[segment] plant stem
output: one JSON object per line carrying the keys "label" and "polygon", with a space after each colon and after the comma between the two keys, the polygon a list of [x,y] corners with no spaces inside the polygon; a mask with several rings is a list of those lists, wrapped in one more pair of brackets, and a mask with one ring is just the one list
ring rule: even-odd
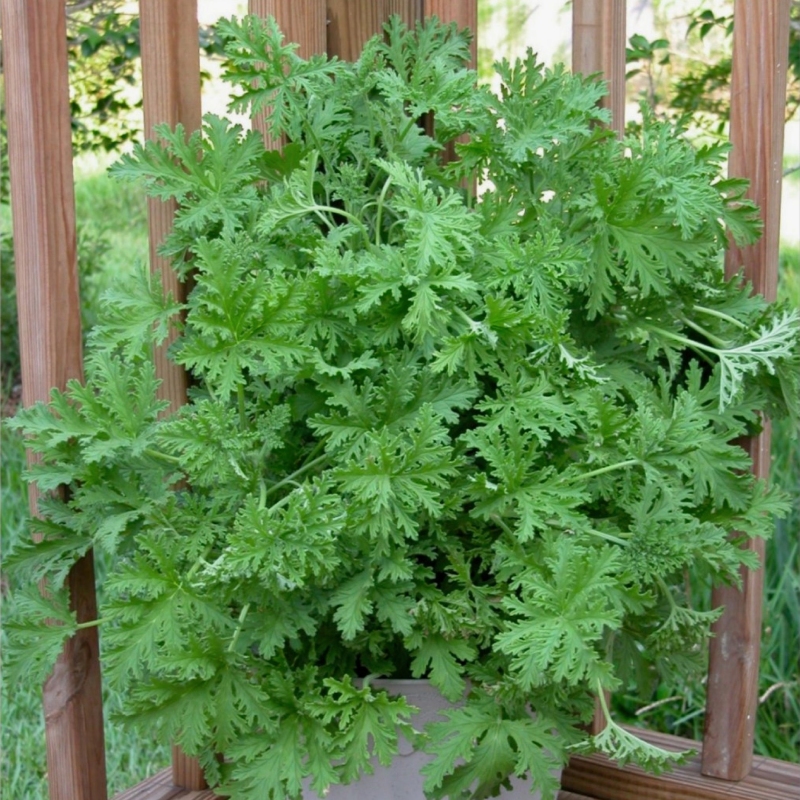
{"label": "plant stem", "polygon": [[[317,204],[307,210],[318,212],[323,211],[341,216],[351,222],[359,228],[368,242],[369,240],[369,236],[368,231],[363,222],[352,214],[344,210],[331,206]],[[324,220],[325,218],[321,214],[318,215]]]}
{"label": "plant stem", "polygon": [[402,142],[408,134],[413,126],[418,123],[415,118],[410,119],[405,127],[401,133],[399,137],[399,141]]}
{"label": "plant stem", "polygon": [[728,345],[723,340],[711,333],[701,326],[695,323],[691,320],[682,316],[681,317],[683,323],[694,330],[699,333],[713,343],[717,348],[725,349]]}
{"label": "plant stem", "polygon": [[670,339],[679,343],[686,347],[701,350],[718,355],[720,351],[718,348],[703,344],[692,340],[686,337],[655,326],[648,326],[647,329],[659,334],[666,338]]}
{"label": "plant stem", "polygon": [[382,218],[385,198],[392,181],[391,176],[388,176],[380,193],[377,205],[375,240],[376,247],[380,246]]}
{"label": "plant stem", "polygon": [[584,528],[585,532],[609,542],[617,544],[621,546],[628,546],[628,542],[624,539],[592,528]]}
{"label": "plant stem", "polygon": [[180,458],[163,453],[151,448],[146,448],[142,451],[143,454],[169,463],[179,464],[181,463]]}
{"label": "plant stem", "polygon": [[198,571],[203,564],[204,564],[207,557],[210,553],[213,545],[208,545],[200,557],[194,563],[187,573],[186,578],[190,581]]}
{"label": "plant stem", "polygon": [[747,330],[747,325],[727,314],[718,310],[698,305],[694,305],[693,310],[704,314],[716,317],[729,323],[743,330]]}
{"label": "plant stem", "polygon": [[606,724],[612,724],[611,715],[605,697],[605,692],[599,679],[596,682],[597,696],[599,700]]}
{"label": "plant stem", "polygon": [[92,628],[111,621],[111,618],[105,617],[76,624],[76,630],[83,630]]}
{"label": "plant stem", "polygon": [[244,432],[247,428],[247,420],[245,402],[245,392],[243,384],[238,384],[237,388],[238,406],[240,426]]}
{"label": "plant stem", "polygon": [[234,632],[232,639],[228,648],[228,652],[230,653],[234,652],[235,647],[237,643],[245,620],[250,609],[251,603],[248,602],[242,609],[239,616],[237,626]]}
{"label": "plant stem", "polygon": [[498,514],[494,514],[490,517],[503,531],[513,538],[515,538],[514,532],[511,529],[502,519]]}
{"label": "plant stem", "polygon": [[673,597],[670,589],[664,580],[661,576],[656,576],[656,581],[668,601],[670,607],[673,612],[677,610],[677,606]]}
{"label": "plant stem", "polygon": [[[625,469],[629,467],[639,465],[641,461],[638,459],[628,459],[628,460],[609,465],[584,473],[577,475],[569,481],[571,482],[575,482],[592,478],[619,469]],[[563,478],[561,482],[565,480]]]}
{"label": "plant stem", "polygon": [[306,463],[289,475],[277,483],[267,489],[264,495],[264,499],[281,488],[295,481],[297,477],[327,460],[327,454],[324,454]]}

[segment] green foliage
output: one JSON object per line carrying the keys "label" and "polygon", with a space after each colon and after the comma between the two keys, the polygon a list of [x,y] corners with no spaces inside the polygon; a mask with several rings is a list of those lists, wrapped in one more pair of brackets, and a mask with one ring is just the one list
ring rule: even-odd
{"label": "green foliage", "polygon": [[[70,105],[73,146],[76,152],[118,152],[125,144],[141,139],[141,71],[140,22],[139,15],[131,12],[125,0],[73,0],[67,3],[67,46],[70,76]],[[211,29],[202,26],[199,30],[199,45],[204,55],[213,57],[220,54],[220,42]]]}
{"label": "green foliage", "polygon": [[88,2],[67,4],[67,44],[70,73],[70,105],[73,145],[77,151],[112,151],[137,138],[139,126],[133,116],[134,110],[141,109],[142,99],[137,86],[139,82],[139,16],[124,12],[124,4],[116,0],[92,0]]}
{"label": "green foliage", "polygon": [[10,231],[7,226],[7,220],[3,219],[3,229],[0,233],[0,302],[1,306],[0,321],[0,390],[3,400],[9,395],[13,385],[20,373],[18,325],[16,301],[16,291],[13,249]]}
{"label": "green foliage", "polygon": [[[493,797],[513,774],[530,774],[547,799],[557,788],[551,774],[572,747],[595,749],[660,770],[671,759],[613,726],[594,740],[584,732],[593,693],[616,689],[632,668],[645,676],[690,669],[716,612],[690,605],[682,590],[686,568],[711,580],[736,582],[740,564],[753,565],[731,536],[766,536],[784,502],[749,476],[747,455],[732,440],[759,427],[759,409],[796,412],[800,355],[797,315],[767,303],[721,272],[727,228],[742,242],[758,235],[752,206],[741,198],[742,185],[719,180],[723,149],[692,150],[678,130],[647,116],[641,136],[619,141],[602,127],[601,87],[559,69],[544,71],[534,58],[497,67],[504,85],[500,98],[475,87],[475,75],[464,69],[467,36],[434,21],[409,31],[395,18],[354,64],[298,57],[271,21],[222,22],[235,109],[266,108],[271,131],[292,141],[279,154],[226,120],[208,116],[200,133],[161,130],[161,142],[136,146],[114,169],[121,179],[143,182],[153,196],[179,200],[174,228],[163,247],[193,287],[184,305],[140,275],[110,292],[86,362],[86,386],[75,383],[14,419],[42,460],[29,473],[43,490],[66,484],[68,493],[41,501],[43,543],[17,549],[14,580],[31,584],[43,573],[62,573],[90,543],[111,561],[101,619],[108,681],[125,690],[125,715],[200,757],[213,782],[237,799],[298,797],[307,778],[321,794],[330,783],[349,782],[396,753],[399,733],[416,740],[405,701],[370,686],[370,675],[426,676],[448,697],[465,703],[425,732],[427,790],[432,797]],[[61,593],[34,607],[29,592],[16,600],[16,670],[45,669],[44,620],[65,608]],[[193,376],[189,404],[166,419],[149,356],[170,325],[177,330],[169,355]],[[453,163],[440,161],[445,145],[466,134]],[[475,174],[488,180],[479,198],[469,188]]]}
{"label": "green foliage", "polygon": [[[664,37],[650,41],[640,34],[631,35],[626,53],[629,68],[628,75],[642,85],[642,95],[648,105],[671,118],[691,119],[693,124],[719,135],[724,133],[730,114],[730,87],[732,71],[731,45],[734,23],[733,2],[718,13],[700,4],[688,14],[685,41],[701,47],[709,41],[719,40],[724,43],[711,58],[676,53],[679,47]],[[780,22],[789,26],[789,38],[786,107],[786,120],[791,119],[800,107],[800,2],[793,0],[790,7],[790,19]]]}

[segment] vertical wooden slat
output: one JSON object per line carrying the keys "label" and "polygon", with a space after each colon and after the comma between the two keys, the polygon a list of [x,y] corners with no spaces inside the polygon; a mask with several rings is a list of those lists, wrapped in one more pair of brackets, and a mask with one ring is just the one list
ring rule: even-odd
{"label": "vertical wooden slat", "polygon": [[[326,28],[326,0],[248,0],[248,13],[262,17],[273,16],[276,20],[287,41],[298,44],[298,56],[305,58],[327,51]],[[252,118],[253,129],[261,132],[267,149],[278,149],[283,145],[283,141],[272,137],[267,131],[266,114],[262,112]]]}
{"label": "vertical wooden slat", "polygon": [[[171,128],[181,122],[189,133],[201,127],[199,50],[196,0],[140,0],[140,17],[145,136],[152,137],[154,124],[167,123]],[[148,213],[151,269],[161,271],[165,289],[177,298],[184,298],[186,288],[179,282],[168,261],[158,256],[157,250],[172,227],[175,204],[150,198],[148,202]],[[187,382],[184,370],[167,359],[166,352],[174,334],[155,353],[157,373],[161,381],[160,396],[170,401],[170,411],[185,403]]]}
{"label": "vertical wooden slat", "polygon": [[[152,138],[154,125],[164,123],[172,127],[182,122],[188,134],[201,126],[201,115],[199,48],[196,0],[140,0],[140,19],[145,135]],[[185,299],[185,285],[179,282],[168,261],[157,254],[157,250],[171,228],[175,210],[175,202],[164,202],[151,198],[148,202],[148,215],[151,270],[161,272],[165,290],[180,299]],[[174,337],[174,332],[165,344],[154,353],[157,375],[162,381],[159,391],[161,397],[168,400],[172,412],[186,402],[187,377],[183,369],[167,359],[167,348]],[[197,790],[207,788],[199,763],[184,754],[177,748],[173,748],[173,781],[177,786]]]}
{"label": "vertical wooden slat", "polygon": [[328,29],[327,34],[327,49],[329,54],[336,55],[343,60],[354,61],[358,58],[367,40],[380,31],[388,16],[386,0],[327,0]]}
{"label": "vertical wooden slat", "polygon": [[[601,105],[611,111],[612,117],[611,126],[621,137],[625,123],[625,53],[626,31],[626,5],[624,0],[574,0],[572,14],[572,71],[586,75],[600,73],[608,84],[608,95],[602,99]],[[605,727],[605,717],[598,699],[596,705],[594,717],[587,730],[592,735],[598,735]]]}
{"label": "vertical wooden slat", "polygon": [[[6,77],[8,138],[19,317],[19,336],[24,405],[48,400],[51,387],[63,388],[69,378],[82,378],[82,345],[76,257],[75,219],[64,0],[4,0],[2,7]],[[106,800],[106,791],[100,670],[97,629],[89,628],[69,640],[43,690],[50,800]],[[66,581],[79,623],[97,619],[93,558],[90,552],[74,566]],[[36,513],[37,495],[33,490],[29,496],[32,513]]]}
{"label": "vertical wooden slat", "polygon": [[[748,196],[760,206],[764,225],[764,236],[754,245],[745,248],[731,247],[726,256],[726,273],[732,277],[743,265],[746,278],[752,282],[755,291],[774,301],[776,295],[789,18],[789,0],[735,0],[730,136],[733,147],[729,162],[729,174],[751,180]],[[715,590],[712,603],[726,607],[723,615],[714,628],[715,637],[711,640],[708,689],[702,767],[704,774],[729,780],[741,780],[751,771],[758,692],[763,582],[763,570],[742,572],[743,590],[725,587]],[[764,479],[769,474],[770,430],[768,422],[760,436],[747,440],[745,445],[753,460],[753,472]],[[761,540],[747,544],[763,561],[764,549]]]}
{"label": "vertical wooden slat", "polygon": [[386,14],[387,18],[393,15],[398,15],[407,26],[413,29],[418,21],[422,19],[424,15],[424,0],[386,0]]}
{"label": "vertical wooden slat", "polygon": [[624,0],[574,0],[572,24],[572,66],[574,72],[586,74],[601,73],[608,84],[609,93],[600,104],[612,112],[612,127],[621,135],[625,122],[625,56],[626,34],[626,5]]}
{"label": "vertical wooden slat", "polygon": [[299,44],[298,55],[305,59],[312,55],[327,52],[326,35],[326,0],[248,0],[248,13],[263,17],[270,16],[275,17],[287,41]]}

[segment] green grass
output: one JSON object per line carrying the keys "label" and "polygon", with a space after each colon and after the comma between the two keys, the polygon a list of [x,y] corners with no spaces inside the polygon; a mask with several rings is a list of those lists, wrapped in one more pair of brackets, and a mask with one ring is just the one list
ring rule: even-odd
{"label": "green grass", "polygon": [[84,330],[88,329],[94,324],[102,293],[118,278],[131,272],[136,264],[147,260],[148,256],[146,200],[139,188],[113,181],[104,170],[77,177],[76,186],[76,208],[79,270],[81,278],[81,299]]}

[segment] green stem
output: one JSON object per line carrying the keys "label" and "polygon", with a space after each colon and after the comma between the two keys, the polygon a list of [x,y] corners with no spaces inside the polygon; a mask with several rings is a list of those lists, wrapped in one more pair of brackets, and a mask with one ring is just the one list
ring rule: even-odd
{"label": "green stem", "polygon": [[392,181],[391,175],[386,180],[379,196],[377,207],[375,241],[376,247],[380,246],[382,218],[385,198]]}
{"label": "green stem", "polygon": [[327,460],[327,454],[324,454],[308,462],[280,481],[267,489],[264,495],[264,499],[286,485],[295,482],[296,478]]}
{"label": "green stem", "polygon": [[647,326],[647,329],[659,334],[666,338],[670,339],[679,343],[686,347],[702,350],[716,355],[720,352],[718,348],[703,344],[692,340],[686,337],[655,326]]}
{"label": "green stem", "polygon": [[324,211],[332,214],[336,214],[347,219],[359,228],[362,232],[366,240],[369,241],[369,233],[362,221],[349,212],[332,206],[318,204],[309,209],[310,210],[321,212]]}
{"label": "green stem", "polygon": [[585,532],[609,542],[611,542],[623,546],[628,546],[628,542],[624,539],[592,528],[584,528]]}
{"label": "green stem", "polygon": [[671,591],[664,580],[661,576],[656,576],[656,581],[669,603],[670,607],[673,612],[678,609],[676,604]]}
{"label": "green stem", "polygon": [[112,618],[106,617],[79,623],[76,626],[76,630],[84,630],[93,628],[112,621]]}
{"label": "green stem", "polygon": [[514,532],[510,528],[502,519],[499,515],[493,514],[491,518],[503,531],[513,538],[515,538]]}
{"label": "green stem", "polygon": [[723,340],[711,333],[701,326],[695,323],[691,320],[682,316],[681,315],[681,320],[689,327],[709,340],[717,347],[721,349],[726,349],[728,345]]}
{"label": "green stem", "polygon": [[239,616],[237,626],[234,633],[228,649],[229,654],[233,652],[240,636],[243,625],[249,611],[251,604],[247,603],[242,609]]}
{"label": "green stem", "polygon": [[718,310],[698,305],[694,305],[692,310],[708,315],[713,316],[729,323],[743,330],[747,330],[747,325],[727,314]]}
{"label": "green stem", "polygon": [[403,130],[399,138],[399,141],[402,142],[408,134],[412,128],[417,122],[416,118],[411,118],[408,122],[406,126]]}
{"label": "green stem", "polygon": [[238,406],[240,426],[244,432],[247,428],[247,421],[245,401],[245,390],[243,384],[238,384],[237,388]]}
{"label": "green stem", "polygon": [[[609,465],[587,472],[579,474],[570,480],[571,483],[592,478],[604,474],[620,469],[625,469],[629,467],[638,465],[641,463],[639,459],[630,459],[628,460]],[[564,480],[562,477],[562,483]]]}
{"label": "green stem", "polygon": [[180,464],[181,460],[177,457],[166,454],[150,448],[146,448],[143,450],[143,454],[172,464]]}
{"label": "green stem", "polygon": [[596,679],[596,686],[597,694],[604,717],[607,724],[612,724],[611,715],[605,697],[605,692],[599,679]]}
{"label": "green stem", "polygon": [[207,557],[210,553],[213,545],[208,545],[200,557],[195,562],[186,574],[187,581],[191,581],[191,580],[205,562]]}

